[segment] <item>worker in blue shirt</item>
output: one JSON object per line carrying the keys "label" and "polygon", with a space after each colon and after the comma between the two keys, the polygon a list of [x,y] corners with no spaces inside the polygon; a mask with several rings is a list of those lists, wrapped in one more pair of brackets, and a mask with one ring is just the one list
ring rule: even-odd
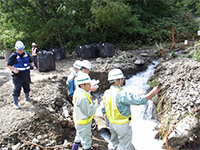
{"label": "worker in blue shirt", "polygon": [[75,79],[77,77],[78,73],[81,68],[81,61],[80,60],[76,60],[73,65],[73,68],[70,74],[68,75],[66,83],[68,87],[68,95],[71,97],[73,97],[74,90],[76,90]]}
{"label": "worker in blue shirt", "polygon": [[18,41],[15,43],[15,47],[16,51],[11,54],[8,59],[7,65],[10,70],[12,71],[13,83],[14,85],[13,94],[14,103],[13,108],[17,109],[21,109],[20,108],[18,104],[18,97],[20,96],[21,88],[23,88],[27,102],[33,100],[29,97],[30,87],[30,65],[32,66],[35,71],[36,68],[29,54],[24,51],[25,46],[24,45],[22,41]]}
{"label": "worker in blue shirt", "polygon": [[109,127],[111,134],[111,139],[108,145],[108,149],[111,150],[115,150],[119,147],[120,150],[133,150],[135,149],[131,142],[132,142],[132,129],[130,125],[130,121],[132,120],[130,105],[145,105],[150,98],[155,94],[159,92],[159,91],[158,87],[155,87],[146,95],[139,97],[133,94],[135,92],[130,92],[123,90],[124,80],[125,77],[120,69],[112,69],[108,74],[108,81],[112,84],[110,88],[111,89],[106,90],[103,97],[104,101],[105,110],[109,123]]}

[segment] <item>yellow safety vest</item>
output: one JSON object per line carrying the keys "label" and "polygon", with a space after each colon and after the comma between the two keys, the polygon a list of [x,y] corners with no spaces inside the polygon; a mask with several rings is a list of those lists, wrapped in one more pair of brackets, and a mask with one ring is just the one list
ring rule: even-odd
{"label": "yellow safety vest", "polygon": [[[86,119],[77,120],[76,118],[77,118],[75,113],[75,109],[77,109],[76,102],[77,97],[82,96],[83,96],[83,93],[85,95],[91,104],[92,104],[92,101],[88,94],[81,90],[82,91],[78,90],[75,90],[73,97],[74,110],[73,113],[73,118],[76,124],[81,125],[85,125],[89,123],[92,119],[94,115],[93,115]],[[79,115],[78,113],[77,115]]]}
{"label": "yellow safety vest", "polygon": [[122,115],[117,108],[116,101],[116,97],[117,93],[122,89],[118,88],[112,88],[114,89],[110,89],[106,91],[105,90],[104,99],[105,106],[106,112],[106,114],[110,123],[121,125],[121,124],[125,124],[131,121],[132,117],[131,115],[127,116]]}

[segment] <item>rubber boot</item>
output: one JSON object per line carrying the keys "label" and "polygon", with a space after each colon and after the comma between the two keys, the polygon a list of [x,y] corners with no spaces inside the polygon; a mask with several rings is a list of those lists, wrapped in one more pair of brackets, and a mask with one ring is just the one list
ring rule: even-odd
{"label": "rubber boot", "polygon": [[73,145],[72,150],[78,150],[78,148],[80,144],[81,143],[74,142]]}
{"label": "rubber boot", "polygon": [[29,93],[25,93],[26,101],[31,101],[34,100],[29,97]]}
{"label": "rubber boot", "polygon": [[18,105],[18,96],[13,96],[14,102],[13,108],[17,109],[21,109],[20,108]]}
{"label": "rubber boot", "polygon": [[93,147],[91,147],[87,149],[82,149],[85,150],[93,150]]}

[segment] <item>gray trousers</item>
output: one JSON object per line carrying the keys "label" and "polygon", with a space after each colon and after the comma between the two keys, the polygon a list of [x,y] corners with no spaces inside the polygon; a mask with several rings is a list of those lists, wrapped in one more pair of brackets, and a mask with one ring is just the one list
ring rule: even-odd
{"label": "gray trousers", "polygon": [[92,138],[91,125],[92,121],[86,125],[79,125],[75,124],[76,132],[75,142],[81,142],[83,149],[87,149],[91,147],[92,145]]}
{"label": "gray trousers", "polygon": [[119,147],[120,150],[133,150],[135,149],[133,145],[132,144],[132,130],[130,121],[129,123],[121,125],[118,125],[110,123],[109,127],[111,134],[111,140],[108,145],[108,149],[109,149],[113,150],[112,149],[116,150]]}

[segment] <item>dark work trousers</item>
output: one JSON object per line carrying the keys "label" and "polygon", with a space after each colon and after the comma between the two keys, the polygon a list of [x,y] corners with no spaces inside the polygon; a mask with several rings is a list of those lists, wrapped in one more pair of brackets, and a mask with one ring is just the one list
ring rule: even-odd
{"label": "dark work trousers", "polygon": [[37,56],[32,56],[34,64],[38,69],[37,62]]}
{"label": "dark work trousers", "polygon": [[30,73],[23,76],[14,75],[13,78],[14,89],[13,90],[13,96],[18,96],[18,97],[20,96],[21,88],[23,88],[24,92],[25,93],[29,93],[30,91],[30,74]]}

